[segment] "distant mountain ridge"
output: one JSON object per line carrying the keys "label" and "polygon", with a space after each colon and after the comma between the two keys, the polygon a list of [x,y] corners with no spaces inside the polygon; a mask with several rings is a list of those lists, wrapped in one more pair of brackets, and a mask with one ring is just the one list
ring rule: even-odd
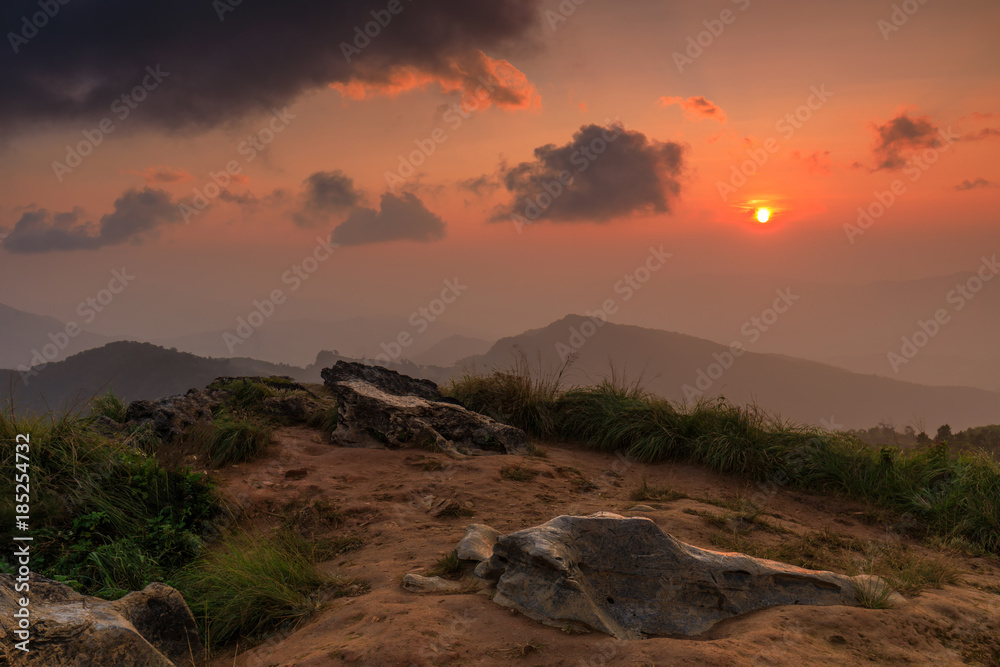
{"label": "distant mountain ridge", "polygon": [[[835,428],[866,428],[884,421],[898,426],[913,425],[931,432],[946,422],[955,430],[1000,422],[1000,393],[968,387],[933,387],[847,371],[836,367],[783,355],[746,351],[737,356],[732,348],[689,335],[607,322],[599,326],[590,318],[572,315],[544,327],[499,340],[484,354],[464,358],[459,366],[444,367],[418,364],[403,360],[388,365],[393,370],[442,383],[466,371],[485,372],[510,366],[519,355],[543,372],[554,373],[563,365],[566,350],[571,350],[575,359],[562,377],[565,385],[597,384],[613,370],[632,379],[651,392],[677,402],[723,397],[734,403],[754,402],[786,419]],[[321,369],[347,357],[328,351],[319,353],[312,364],[303,367],[271,363],[248,358],[206,358],[145,343],[117,342],[48,365],[23,383],[21,372],[0,371],[0,395],[13,395],[19,406],[39,410],[78,406],[94,395],[110,389],[129,400],[163,397],[206,385],[220,375],[287,375],[304,382],[318,382]]]}

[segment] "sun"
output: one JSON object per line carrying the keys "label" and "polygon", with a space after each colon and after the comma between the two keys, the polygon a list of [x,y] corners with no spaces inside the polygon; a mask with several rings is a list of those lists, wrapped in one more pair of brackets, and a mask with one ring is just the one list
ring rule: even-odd
{"label": "sun", "polygon": [[767,223],[771,216],[771,210],[767,208],[758,208],[755,213],[756,220],[761,223]]}

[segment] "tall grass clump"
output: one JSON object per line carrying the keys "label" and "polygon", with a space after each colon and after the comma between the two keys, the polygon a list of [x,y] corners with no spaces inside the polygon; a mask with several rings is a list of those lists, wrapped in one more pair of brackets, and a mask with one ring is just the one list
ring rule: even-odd
{"label": "tall grass clump", "polygon": [[298,536],[289,532],[268,536],[253,532],[235,531],[222,538],[205,556],[184,569],[178,577],[178,584],[195,616],[202,625],[202,636],[215,647],[240,638],[259,638],[285,624],[293,624],[303,619],[316,609],[317,602],[313,594],[322,587],[336,582],[322,577],[309,555],[308,545]]}
{"label": "tall grass clump", "polygon": [[255,418],[236,415],[224,414],[215,419],[207,453],[212,465],[219,466],[249,461],[260,456],[273,437],[273,430],[271,426]]}
{"label": "tall grass clump", "polygon": [[90,403],[90,408],[91,416],[96,417],[103,416],[108,418],[117,423],[124,423],[128,405],[122,398],[115,395],[113,391],[109,391],[92,399]]}
{"label": "tall grass clump", "polygon": [[499,421],[515,426],[532,435],[551,436],[556,432],[556,401],[561,392],[562,377],[569,364],[565,364],[553,374],[534,373],[524,353],[518,353],[512,366],[495,370],[488,376],[468,374],[452,382],[446,393],[458,400],[467,408],[479,412]]}

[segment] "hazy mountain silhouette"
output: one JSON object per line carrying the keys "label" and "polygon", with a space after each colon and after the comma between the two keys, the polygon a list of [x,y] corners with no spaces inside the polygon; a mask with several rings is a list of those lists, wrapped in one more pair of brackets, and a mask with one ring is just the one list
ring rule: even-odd
{"label": "hazy mountain silhouette", "polygon": [[29,366],[36,350],[42,356],[43,360],[56,361],[81,351],[104,345],[113,340],[113,338],[89,332],[82,329],[70,329],[70,333],[77,331],[76,335],[67,334],[67,324],[55,318],[33,314],[0,304],[0,368],[15,369],[22,365]]}
{"label": "hazy mountain silhouette", "polygon": [[443,366],[451,366],[468,357],[485,354],[493,345],[492,341],[458,334],[454,334],[442,340],[423,352],[409,357],[412,362],[422,365]]}
{"label": "hazy mountain silhouette", "polygon": [[[563,377],[569,384],[592,384],[609,375],[611,365],[652,392],[675,401],[696,400],[684,387],[702,389],[701,396],[707,399],[721,395],[737,403],[755,401],[763,407],[796,421],[813,424],[826,420],[848,428],[860,428],[886,421],[899,425],[925,425],[930,432],[945,421],[956,428],[1000,422],[1000,393],[965,387],[932,387],[875,376],[859,374],[816,362],[775,354],[743,352],[717,380],[707,377],[720,357],[726,363],[729,347],[691,336],[628,325],[604,324],[590,337],[573,337],[573,330],[580,331],[591,319],[572,315],[548,326],[498,341],[487,354],[466,361],[470,368],[477,370],[509,366],[518,353],[524,354],[533,366],[553,373],[562,364],[561,352],[574,352],[577,358]],[[577,350],[571,345],[583,342]]]}

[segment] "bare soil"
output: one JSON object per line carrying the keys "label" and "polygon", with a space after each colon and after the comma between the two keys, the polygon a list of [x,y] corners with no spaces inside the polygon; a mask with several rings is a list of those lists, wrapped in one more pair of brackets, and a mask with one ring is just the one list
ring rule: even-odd
{"label": "bare soil", "polygon": [[[547,457],[486,456],[460,460],[418,449],[396,450],[349,449],[329,444],[323,434],[305,427],[280,428],[264,459],[218,471],[221,489],[260,522],[272,525],[297,521],[310,537],[356,535],[365,545],[321,565],[323,572],[363,579],[371,589],[361,596],[329,600],[297,628],[280,632],[261,645],[223,650],[210,664],[219,667],[354,665],[402,666],[449,665],[601,666],[608,665],[864,665],[871,664],[940,665],[1000,665],[1000,561],[929,548],[872,524],[865,506],[836,498],[795,493],[781,487],[762,488],[688,464],[646,465],[560,443],[542,443]],[[427,595],[408,592],[400,586],[405,572],[425,572],[455,547],[468,523],[485,523],[505,533],[534,525],[559,515],[611,511],[627,516],[647,516],[676,538],[706,549],[726,530],[691,512],[726,514],[719,506],[693,499],[731,500],[748,497],[762,505],[768,520],[792,533],[755,531],[748,537],[760,543],[777,543],[817,529],[870,540],[904,540],[915,553],[948,560],[960,571],[959,584],[925,590],[896,609],[793,606],[771,608],[724,622],[702,637],[621,641],[599,633],[571,634],[536,622],[491,602],[486,594]],[[644,479],[651,485],[665,484],[691,497],[668,501],[633,501],[631,495]],[[452,499],[474,516],[434,517],[426,509],[437,499]],[[515,481],[500,474],[509,465],[538,471],[529,481]],[[315,509],[334,507],[342,514],[343,524],[332,530]],[[636,503],[654,508],[632,511]]]}

